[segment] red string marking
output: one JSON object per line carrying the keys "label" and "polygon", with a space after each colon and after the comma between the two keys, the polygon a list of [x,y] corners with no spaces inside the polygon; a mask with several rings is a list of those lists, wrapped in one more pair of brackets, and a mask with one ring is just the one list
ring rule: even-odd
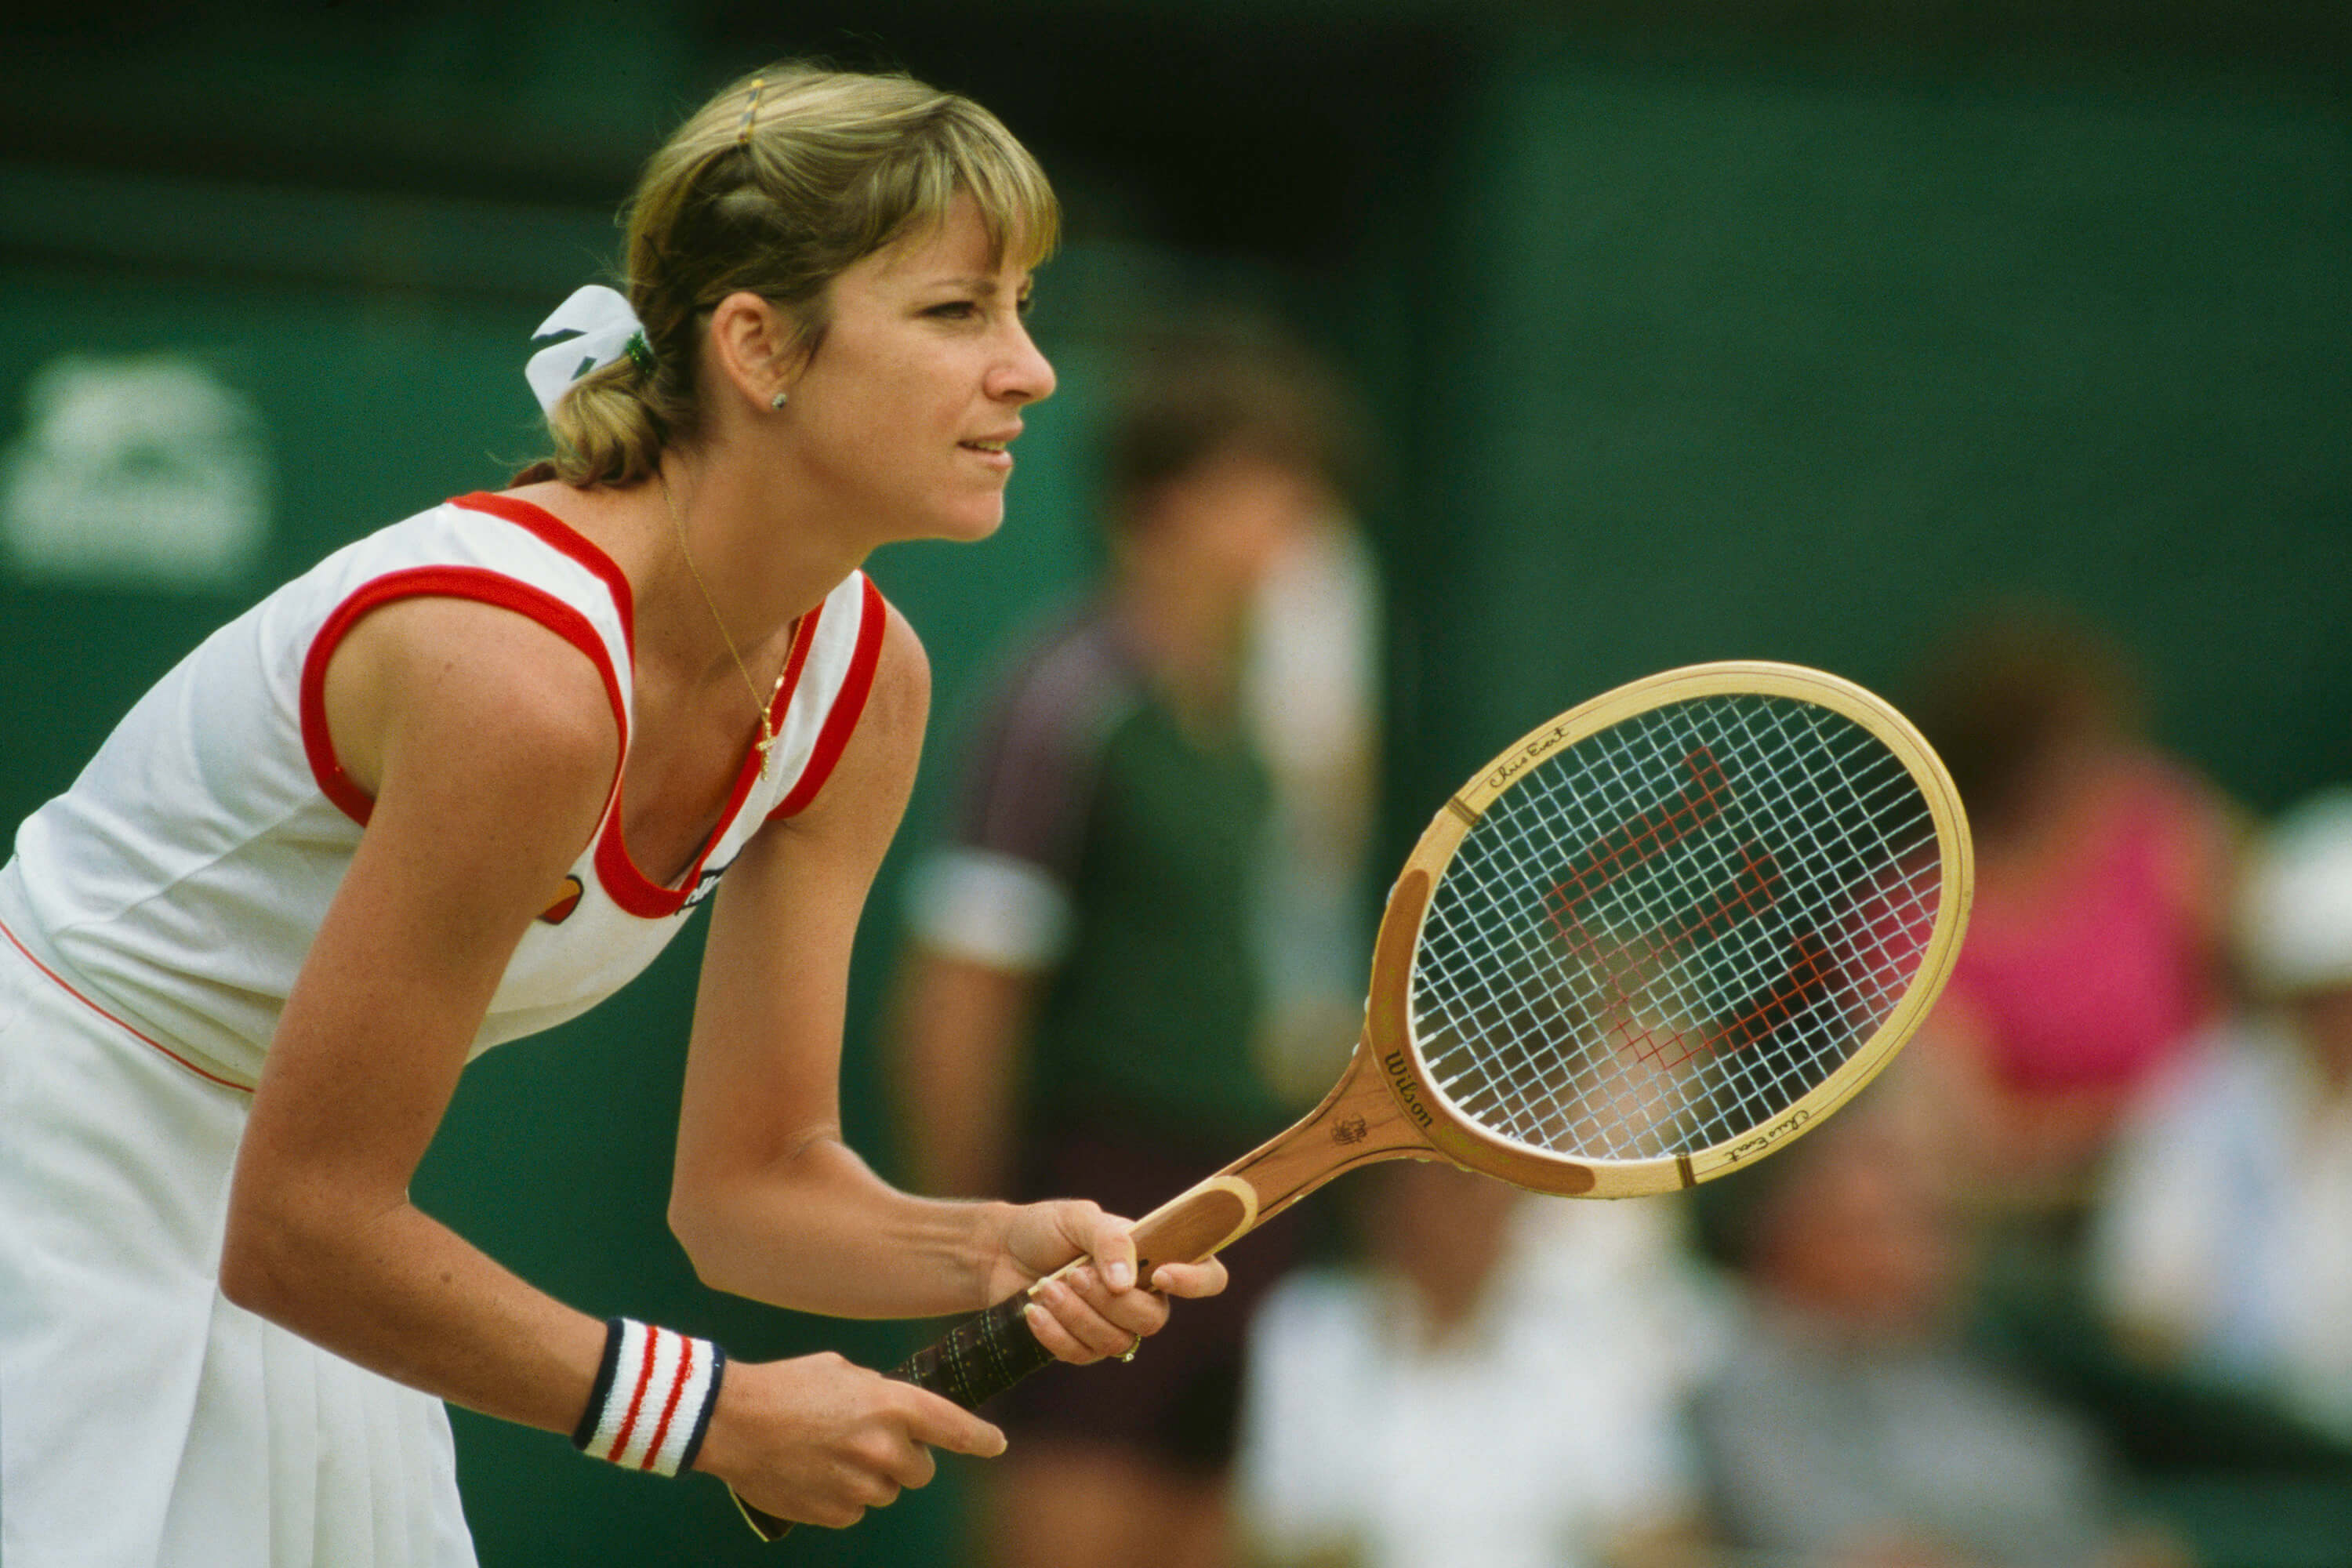
{"label": "red string marking", "polygon": [[1811,932],[1795,939],[1796,959],[1785,974],[1724,1024],[1643,1015],[1639,1002],[1650,978],[1683,953],[1776,905],[1783,881],[1775,858],[1750,840],[1739,845],[1740,860],[1729,881],[1673,926],[1629,940],[1597,934],[1585,926],[1578,908],[1627,873],[1709,825],[1721,814],[1729,793],[1727,779],[1709,751],[1700,747],[1683,759],[1693,778],[1675,798],[1608,831],[1551,890],[1547,911],[1569,952],[1599,979],[1606,994],[1601,1014],[1606,1031],[1634,1057],[1663,1068],[1676,1067],[1703,1052],[1718,1053],[1751,1046],[1793,1017],[1828,973],[1827,956]]}
{"label": "red string marking", "polygon": [[1831,974],[1833,967],[1830,954],[1816,934],[1809,931],[1796,935],[1791,943],[1793,956],[1786,974],[1760,996],[1752,1001],[1718,1029],[1707,1047],[1718,1052],[1740,1050],[1769,1036],[1810,1005],[1810,998]]}
{"label": "red string marking", "polygon": [[1610,830],[1552,889],[1548,900],[1552,920],[1566,938],[1571,926],[1580,926],[1574,909],[1630,869],[1650,859],[1716,818],[1728,792],[1727,780],[1709,750],[1701,746],[1682,760],[1694,777],[1675,798]]}
{"label": "red string marking", "polygon": [[1761,850],[1751,841],[1740,846],[1741,863],[1730,885],[1715,892],[1713,901],[1671,931],[1660,933],[1654,942],[1661,952],[1677,952],[1717,936],[1746,917],[1762,912],[1777,904],[1781,879],[1777,863],[1769,852]]}

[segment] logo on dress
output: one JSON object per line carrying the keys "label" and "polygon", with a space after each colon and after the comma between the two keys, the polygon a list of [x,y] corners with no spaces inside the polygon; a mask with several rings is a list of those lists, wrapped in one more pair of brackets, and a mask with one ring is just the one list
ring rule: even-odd
{"label": "logo on dress", "polygon": [[583,885],[578,876],[568,876],[564,879],[561,893],[538,917],[541,921],[552,925],[560,925],[569,919],[580,903],[584,892]]}
{"label": "logo on dress", "polygon": [[727,867],[720,866],[714,868],[706,867],[700,873],[693,889],[687,896],[679,907],[678,913],[682,915],[706,900],[716,888]]}

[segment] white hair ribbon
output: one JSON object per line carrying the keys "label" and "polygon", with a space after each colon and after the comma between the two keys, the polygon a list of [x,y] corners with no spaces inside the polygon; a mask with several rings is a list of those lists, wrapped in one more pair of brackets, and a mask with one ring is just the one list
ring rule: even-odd
{"label": "white hair ribbon", "polygon": [[642,324],[625,297],[611,288],[591,284],[576,289],[531,334],[534,341],[561,331],[576,334],[535,352],[527,363],[524,374],[542,408],[551,414],[570,387],[582,377],[629,353],[630,340],[642,334]]}

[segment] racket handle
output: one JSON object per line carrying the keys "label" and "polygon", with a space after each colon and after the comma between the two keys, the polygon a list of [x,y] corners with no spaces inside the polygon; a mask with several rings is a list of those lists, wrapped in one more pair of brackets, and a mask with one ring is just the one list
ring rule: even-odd
{"label": "racket handle", "polygon": [[985,1310],[965,1320],[932,1344],[916,1352],[887,1373],[973,1410],[1056,1359],[1036,1339],[1024,1316],[1030,1296],[1023,1290]]}
{"label": "racket handle", "polygon": [[[1023,1313],[1030,1296],[1024,1290],[965,1320],[932,1344],[916,1352],[887,1373],[972,1410],[1056,1359],[1034,1338]],[[751,1528],[765,1541],[776,1541],[791,1530],[793,1523],[755,1508],[730,1490]]]}
{"label": "racket handle", "polygon": [[[946,1398],[971,1411],[1055,1360],[1029,1330],[1024,1311],[1031,1296],[1025,1289],[961,1322],[935,1342],[913,1354],[886,1374]],[[1148,1279],[1153,1262],[1175,1258],[1195,1260],[1208,1257],[1256,1223],[1258,1212],[1255,1189],[1241,1178],[1221,1174],[1201,1184],[1139,1221],[1134,1233],[1141,1275]],[[730,1489],[750,1527],[765,1541],[776,1541],[791,1530],[792,1523],[748,1504]]]}

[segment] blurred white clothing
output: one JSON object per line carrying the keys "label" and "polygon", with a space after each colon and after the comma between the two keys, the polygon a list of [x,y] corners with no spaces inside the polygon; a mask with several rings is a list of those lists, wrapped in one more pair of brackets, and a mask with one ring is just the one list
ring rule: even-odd
{"label": "blurred white clothing", "polygon": [[2106,1457],[2084,1422],[1954,1344],[1845,1336],[1799,1315],[1763,1303],[1741,1332],[1738,1350],[1698,1403],[1696,1430],[1706,1452],[1717,1526],[1736,1551],[1811,1564],[1861,1560],[1848,1555],[1871,1542],[1907,1541],[1959,1563],[2012,1568],[2092,1568],[2116,1527]]}
{"label": "blurred white clothing", "polygon": [[1680,1402],[1713,1355],[1717,1309],[1676,1247],[1669,1206],[1663,1203],[1590,1204],[1530,1199],[1521,1209],[1519,1232],[1474,1321],[1444,1343],[1432,1346],[1412,1292],[1401,1281],[1363,1272],[1318,1271],[1288,1279],[1270,1297],[1253,1331],[1241,1472],[1241,1520],[1263,1552],[1278,1563],[1338,1549],[1364,1568],[1568,1568],[1600,1562],[1602,1546],[1624,1532],[1684,1519],[1695,1507],[1690,1469],[1677,1419]]}
{"label": "blurred white clothing", "polygon": [[2282,1023],[2256,1019],[2231,1024],[2204,1041],[2126,1121],[2096,1208],[2091,1256],[2094,1289],[2112,1321],[2179,1347],[2189,1369],[2262,1393],[2329,1433],[2352,1440],[2352,1101],[2327,1099],[2299,1043]]}

